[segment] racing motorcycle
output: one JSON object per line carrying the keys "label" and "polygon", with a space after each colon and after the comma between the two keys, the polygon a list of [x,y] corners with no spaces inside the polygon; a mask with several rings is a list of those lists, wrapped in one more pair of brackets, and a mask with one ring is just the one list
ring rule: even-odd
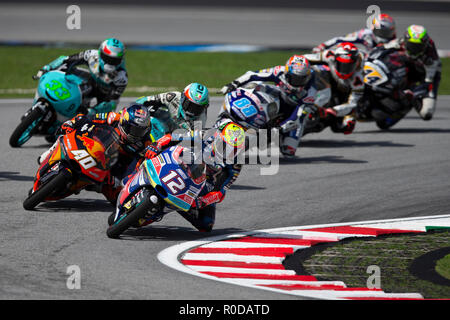
{"label": "racing motorcycle", "polygon": [[420,76],[411,73],[410,62],[404,52],[393,48],[387,49],[383,47],[378,47],[371,51],[364,65],[364,77],[365,89],[363,97],[360,100],[356,109],[356,119],[359,121],[375,121],[377,126],[381,129],[387,130],[401,120],[413,108],[419,108],[422,99],[427,91],[426,85],[413,85]]}
{"label": "racing motorcycle", "polygon": [[9,142],[11,147],[19,147],[26,143],[33,135],[38,135],[53,136],[60,125],[65,121],[73,117],[79,113],[85,113],[88,111],[80,107],[82,103],[82,93],[89,85],[88,76],[80,69],[70,67],[65,70],[55,70],[47,72],[39,76],[32,76],[35,80],[39,79],[36,95],[31,108],[21,117],[21,121],[11,135]]}
{"label": "racing motorcycle", "polygon": [[180,144],[167,149],[152,159],[144,159],[138,170],[127,182],[119,194],[115,212],[111,214],[108,220],[109,226],[106,233],[109,238],[117,238],[130,227],[141,227],[156,221],[160,221],[164,215],[171,211],[181,211],[188,212],[197,205],[195,201],[205,187],[206,181],[206,167],[204,163],[196,164],[187,164],[182,155],[186,152],[191,152],[188,148],[184,148]]}
{"label": "racing motorcycle", "polygon": [[[264,129],[268,130],[279,127],[282,117],[280,110],[280,101],[276,87],[270,85],[253,82],[226,94],[224,100],[223,110],[219,116],[217,122],[224,118],[229,118],[234,122],[242,126],[246,133],[246,151],[253,140],[257,141],[259,138],[260,129]],[[271,135],[267,135],[267,145],[269,145],[271,140]]]}
{"label": "racing motorcycle", "polygon": [[324,64],[311,66],[315,73],[317,92],[313,102],[314,103],[314,107],[310,109],[310,112],[305,120],[304,125],[303,136],[307,134],[320,132],[329,127],[334,133],[342,132],[337,126],[342,123],[343,117],[338,117],[336,111],[332,109],[333,106],[338,105],[347,100],[350,93],[349,90],[338,89],[339,85],[331,74],[331,70],[330,67]]}
{"label": "racing motorcycle", "polygon": [[110,168],[116,163],[119,155],[119,136],[110,126],[91,124],[87,124],[82,127],[64,135],[59,136],[52,151],[42,162],[37,172],[33,186],[23,203],[23,207],[27,210],[31,210],[36,207],[39,203],[46,201],[59,200],[78,193],[89,186],[101,185],[109,173]]}
{"label": "racing motorcycle", "polygon": [[240,125],[245,129],[267,129],[272,127],[276,127],[279,123],[280,117],[280,101],[276,94],[272,85],[254,84],[254,87],[241,87],[225,95],[223,110],[232,120]]}

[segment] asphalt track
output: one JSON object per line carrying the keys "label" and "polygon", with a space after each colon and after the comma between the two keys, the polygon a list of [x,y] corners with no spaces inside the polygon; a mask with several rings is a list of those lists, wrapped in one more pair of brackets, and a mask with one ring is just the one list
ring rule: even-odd
{"label": "asphalt track", "polygon": [[[62,201],[40,205],[35,212],[22,210],[22,202],[32,184],[37,165],[35,158],[48,147],[42,138],[34,138],[21,149],[11,149],[8,143],[9,137],[27,106],[26,102],[0,101],[0,202],[1,223],[0,228],[0,299],[203,299],[246,300],[299,299],[291,296],[230,285],[196,277],[173,270],[158,261],[157,254],[162,250],[175,244],[208,236],[252,230],[305,225],[448,214],[450,205],[449,191],[450,153],[450,96],[441,96],[434,119],[425,123],[414,112],[388,132],[381,132],[371,123],[359,123],[354,134],[346,136],[332,133],[328,130],[318,134],[306,136],[297,154],[298,158],[291,161],[281,161],[278,174],[270,176],[260,175],[261,165],[247,165],[219,208],[214,231],[210,234],[203,234],[196,231],[178,214],[169,214],[160,222],[134,233],[121,240],[110,240],[106,236],[107,217],[113,208],[98,194],[84,192]],[[81,289],[70,290],[66,287],[67,267],[78,264],[81,272]],[[220,102],[214,98],[208,121],[214,121]]]}
{"label": "asphalt track", "polygon": [[[356,0],[349,4],[345,1],[333,1],[319,2],[315,5],[293,5],[292,9],[282,5],[285,1],[275,8],[266,8],[270,1],[262,1],[264,7],[259,5],[236,7],[236,1],[231,3],[215,1],[210,2],[215,7],[188,6],[149,6],[139,5],[140,1],[131,6],[122,6],[115,4],[93,4],[83,3],[79,4],[81,12],[81,29],[68,30],[66,26],[68,4],[64,3],[44,4],[0,3],[0,42],[18,43],[27,42],[68,42],[96,44],[111,36],[117,37],[126,44],[143,44],[147,45],[174,44],[233,44],[267,46],[279,48],[306,48],[314,46],[335,36],[343,35],[364,27],[369,16],[366,12],[368,6],[366,2],[355,4]],[[437,2],[405,1],[385,1],[378,3],[382,11],[392,14],[396,22],[399,37],[410,24],[423,24],[440,49],[450,50],[450,38],[447,33],[450,28],[449,0]],[[402,5],[402,10],[391,11],[393,2]],[[168,4],[175,3],[169,0]]]}

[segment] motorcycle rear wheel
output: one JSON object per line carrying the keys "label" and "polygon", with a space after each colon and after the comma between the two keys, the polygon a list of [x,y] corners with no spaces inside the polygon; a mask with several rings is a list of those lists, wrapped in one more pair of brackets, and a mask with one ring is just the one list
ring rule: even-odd
{"label": "motorcycle rear wheel", "polygon": [[33,193],[32,193],[23,201],[23,206],[25,210],[30,210],[34,209],[37,205],[45,200],[45,198],[52,194],[55,191],[64,188],[66,183],[71,180],[71,174],[65,170],[61,170],[57,175],[44,185]]}
{"label": "motorcycle rear wheel", "polygon": [[[139,219],[143,218],[147,213],[152,204],[147,193],[142,201],[139,206],[129,212],[126,216],[122,216],[117,222],[111,224],[107,229],[106,233],[109,238],[117,239],[120,235],[130,227],[139,221]],[[112,221],[109,217],[108,224]]]}
{"label": "motorcycle rear wheel", "polygon": [[43,116],[42,112],[38,107],[29,113],[21,122],[16,128],[11,135],[9,142],[11,147],[16,148],[21,146],[31,138],[35,130],[38,126],[40,118]]}

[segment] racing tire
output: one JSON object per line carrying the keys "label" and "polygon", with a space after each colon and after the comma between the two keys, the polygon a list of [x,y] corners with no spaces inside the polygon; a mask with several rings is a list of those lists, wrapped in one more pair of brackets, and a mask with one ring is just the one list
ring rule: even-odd
{"label": "racing tire", "polygon": [[387,124],[385,120],[382,120],[376,121],[376,124],[379,129],[386,131],[388,130],[397,123],[397,122],[401,120],[399,119]]}
{"label": "racing tire", "polygon": [[46,197],[47,197],[57,190],[63,189],[67,183],[71,179],[71,175],[68,171],[64,170],[58,173],[57,175],[44,185],[33,193],[32,193],[24,200],[23,205],[24,210],[31,210],[35,208],[38,204],[44,201]]}
{"label": "racing tire", "polygon": [[30,139],[35,132],[36,128],[38,127],[38,123],[35,124],[33,128],[30,129],[30,125],[31,126],[43,116],[43,112],[38,108],[36,108],[29,113],[21,122],[12,133],[10,138],[9,143],[11,147],[16,148],[21,146]]}
{"label": "racing tire", "polygon": [[[139,220],[144,217],[147,213],[152,204],[148,195],[148,193],[144,198],[144,199],[137,208],[129,212],[126,216],[122,216],[118,221],[110,225],[107,230],[106,233],[109,238],[116,239],[125,231],[130,227],[136,224]],[[108,220],[108,224],[111,222],[110,217]]]}
{"label": "racing tire", "polygon": [[114,220],[115,216],[116,213],[114,211],[113,214],[112,212],[108,218],[108,226],[110,226],[114,224]]}

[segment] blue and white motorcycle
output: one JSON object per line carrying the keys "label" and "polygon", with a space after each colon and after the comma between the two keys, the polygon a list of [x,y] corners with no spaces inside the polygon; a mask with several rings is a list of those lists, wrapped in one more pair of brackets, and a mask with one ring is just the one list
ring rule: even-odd
{"label": "blue and white motorcycle", "polygon": [[164,215],[171,211],[181,211],[188,212],[196,206],[196,200],[206,188],[206,163],[195,164],[185,160],[185,153],[192,154],[190,149],[178,145],[171,147],[152,159],[145,159],[134,175],[127,182],[119,194],[115,212],[108,219],[109,226],[106,233],[109,238],[117,238],[130,227],[141,227],[156,221],[160,221]]}
{"label": "blue and white motorcycle", "polygon": [[239,88],[225,95],[224,108],[223,113],[224,113],[235,122],[239,124],[246,129],[252,129],[256,130],[261,129],[269,129],[277,126],[280,118],[280,101],[277,95],[275,87],[270,85],[254,84],[254,86],[250,88]]}
{"label": "blue and white motorcycle", "polygon": [[[225,117],[242,126],[246,132],[246,151],[251,146],[257,146],[264,149],[270,144],[272,136],[268,134],[272,128],[278,128],[283,116],[280,111],[280,99],[278,90],[275,86],[254,82],[242,87],[241,87],[225,95],[223,109],[216,122],[220,123]],[[267,130],[264,138],[261,144],[260,134],[265,131],[260,130]]]}
{"label": "blue and white motorcycle", "polygon": [[[33,135],[53,135],[61,124],[65,121],[75,116],[79,113],[85,113],[87,110],[81,110],[82,98],[82,85],[88,85],[88,79],[82,76],[83,72],[72,72],[69,67],[66,71],[56,70],[45,73],[39,77],[35,75],[34,79],[39,79],[36,95],[32,107],[22,117],[20,123],[13,132],[9,141],[11,147],[19,147],[26,143]],[[73,69],[74,71],[79,69]]]}

